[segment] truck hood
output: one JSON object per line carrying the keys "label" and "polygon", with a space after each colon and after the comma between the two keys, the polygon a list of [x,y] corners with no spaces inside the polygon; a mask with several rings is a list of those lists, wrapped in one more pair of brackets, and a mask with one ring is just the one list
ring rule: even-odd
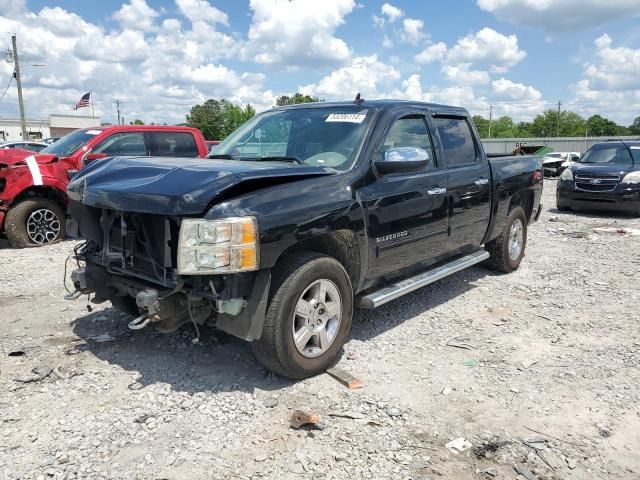
{"label": "truck hood", "polygon": [[17,149],[12,149],[0,150],[0,164],[11,166],[25,165],[26,158],[33,156],[36,160],[37,163],[42,164],[50,163],[57,158],[55,155],[47,154],[39,154],[29,151],[15,148]]}
{"label": "truck hood", "polygon": [[204,213],[214,202],[278,184],[336,173],[332,169],[281,162],[260,162],[183,158],[143,157],[115,157],[95,161],[80,171],[68,185],[68,194],[71,199],[93,207],[114,209],[121,211],[170,215],[194,215]]}

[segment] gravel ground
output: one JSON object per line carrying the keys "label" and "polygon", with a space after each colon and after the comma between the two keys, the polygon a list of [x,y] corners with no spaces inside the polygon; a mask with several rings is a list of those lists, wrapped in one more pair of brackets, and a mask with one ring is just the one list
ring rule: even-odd
{"label": "gravel ground", "polygon": [[[64,301],[63,263],[75,243],[69,242],[33,250],[0,249],[0,322],[0,478],[209,479],[245,478],[374,479],[535,479],[637,479],[640,475],[640,334],[640,291],[638,282],[640,237],[621,233],[598,233],[598,227],[640,228],[640,219],[590,214],[567,214],[555,211],[555,182],[547,181],[542,219],[530,228],[527,255],[519,271],[499,276],[482,267],[470,269],[373,311],[358,311],[340,366],[364,381],[365,388],[350,391],[327,375],[296,383],[277,378],[257,365],[247,344],[206,327],[198,344],[193,343],[194,332],[188,325],[173,335],[162,335],[150,329],[131,333],[126,327],[127,317],[103,304],[88,312],[85,300]],[[316,412],[329,424],[323,430],[290,428],[289,417],[296,408]],[[462,437],[473,446],[462,452],[452,453],[445,444]]]}

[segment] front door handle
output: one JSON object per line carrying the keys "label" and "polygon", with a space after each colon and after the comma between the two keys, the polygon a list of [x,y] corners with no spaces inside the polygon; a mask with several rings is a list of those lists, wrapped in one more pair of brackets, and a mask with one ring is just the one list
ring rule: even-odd
{"label": "front door handle", "polygon": [[445,188],[434,188],[429,190],[426,192],[430,195],[438,195],[443,194],[447,192],[447,189]]}
{"label": "front door handle", "polygon": [[480,178],[474,182],[476,186],[480,186],[487,185],[489,184],[489,180],[484,178]]}

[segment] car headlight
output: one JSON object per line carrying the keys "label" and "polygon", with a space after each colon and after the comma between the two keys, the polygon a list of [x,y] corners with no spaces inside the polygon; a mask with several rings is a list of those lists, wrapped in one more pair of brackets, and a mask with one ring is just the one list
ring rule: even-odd
{"label": "car headlight", "polygon": [[571,169],[568,168],[564,170],[560,177],[561,180],[566,181],[573,181],[573,174],[571,170]]}
{"label": "car headlight", "polygon": [[259,252],[257,225],[255,217],[239,217],[220,220],[188,219],[183,220],[180,228],[178,252],[178,273],[182,275],[203,275],[229,273],[258,270]]}
{"label": "car headlight", "polygon": [[636,172],[627,173],[629,174],[625,175],[621,182],[621,183],[628,184],[640,184],[640,171],[634,171]]}

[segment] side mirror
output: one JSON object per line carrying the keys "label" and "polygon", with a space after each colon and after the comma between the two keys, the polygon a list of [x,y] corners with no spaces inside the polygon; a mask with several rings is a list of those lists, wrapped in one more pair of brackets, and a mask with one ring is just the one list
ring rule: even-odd
{"label": "side mirror", "polygon": [[107,155],[103,153],[90,153],[86,155],[85,159],[85,163],[108,157],[107,156]]}
{"label": "side mirror", "polygon": [[373,162],[378,173],[385,174],[406,172],[419,171],[431,164],[431,158],[429,152],[421,148],[415,147],[396,147],[386,151],[383,158]]}

